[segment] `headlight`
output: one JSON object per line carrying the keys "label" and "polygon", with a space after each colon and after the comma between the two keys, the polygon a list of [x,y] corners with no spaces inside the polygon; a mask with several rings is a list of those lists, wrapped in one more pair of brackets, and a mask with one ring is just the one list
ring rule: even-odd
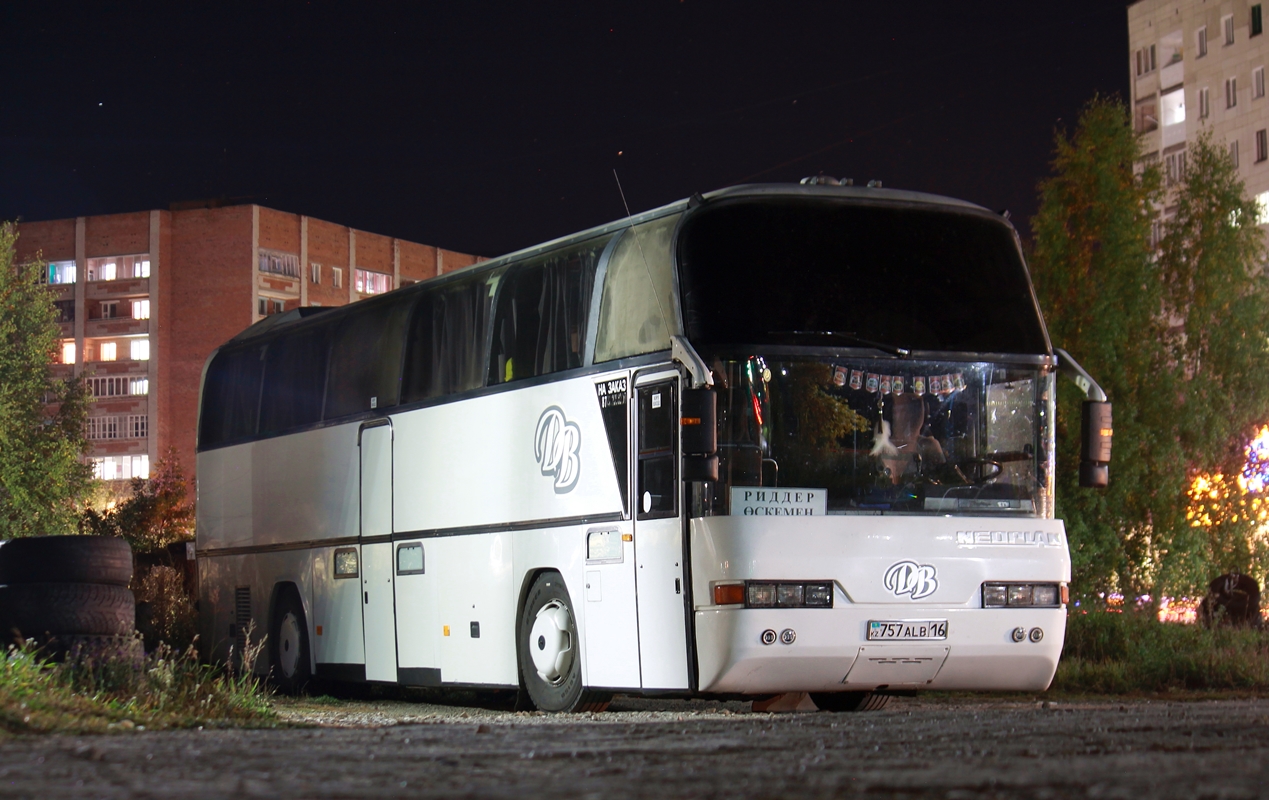
{"label": "headlight", "polygon": [[776,588],[774,584],[767,584],[751,583],[747,585],[747,605],[750,607],[773,607],[775,604],[776,592]]}
{"label": "headlight", "polygon": [[982,584],[982,607],[987,608],[1009,607],[1014,608],[1049,608],[1060,607],[1064,599],[1064,586],[1053,583],[1036,584],[1026,583],[992,583]]}

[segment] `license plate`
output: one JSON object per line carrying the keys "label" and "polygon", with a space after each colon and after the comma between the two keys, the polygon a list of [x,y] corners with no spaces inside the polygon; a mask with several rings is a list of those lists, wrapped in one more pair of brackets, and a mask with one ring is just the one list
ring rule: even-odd
{"label": "license plate", "polygon": [[948,624],[947,620],[870,620],[867,635],[867,641],[906,641],[945,640],[947,636]]}

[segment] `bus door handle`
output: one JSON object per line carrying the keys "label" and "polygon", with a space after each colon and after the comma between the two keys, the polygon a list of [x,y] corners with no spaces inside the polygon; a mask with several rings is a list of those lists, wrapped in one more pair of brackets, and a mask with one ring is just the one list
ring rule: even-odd
{"label": "bus door handle", "polygon": [[770,458],[763,458],[761,461],[761,466],[760,479],[761,485],[765,486],[765,468],[768,463],[771,464],[774,469],[774,481],[772,485],[774,487],[778,487],[778,480],[779,466],[777,460]]}

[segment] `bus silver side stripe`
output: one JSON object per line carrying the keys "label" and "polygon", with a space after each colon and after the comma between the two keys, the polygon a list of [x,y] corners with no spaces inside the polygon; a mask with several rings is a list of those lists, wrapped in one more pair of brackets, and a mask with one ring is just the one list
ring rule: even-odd
{"label": "bus silver side stripe", "polygon": [[399,532],[393,534],[368,537],[344,537],[277,544],[201,549],[196,552],[197,557],[229,556],[325,548],[363,544],[370,544],[411,539],[431,538],[529,530],[615,522],[623,520],[623,514],[618,512],[604,514],[534,520],[519,522]]}

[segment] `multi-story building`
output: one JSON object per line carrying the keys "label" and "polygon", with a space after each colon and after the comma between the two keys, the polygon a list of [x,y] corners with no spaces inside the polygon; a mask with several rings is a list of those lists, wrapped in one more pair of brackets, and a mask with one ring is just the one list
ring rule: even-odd
{"label": "multi-story building", "polygon": [[1160,162],[1166,185],[1175,184],[1186,172],[1187,146],[1202,130],[1211,130],[1214,142],[1226,147],[1250,195],[1258,199],[1263,209],[1269,209],[1269,100],[1266,96],[1265,66],[1269,59],[1269,46],[1262,3],[1246,0],[1141,0],[1128,7],[1129,64],[1134,126],[1143,142],[1147,160]]}
{"label": "multi-story building", "polygon": [[193,476],[199,384],[204,363],[213,349],[262,317],[300,307],[342,305],[475,263],[478,258],[254,205],[211,207],[206,204],[179,204],[170,209],[19,224],[18,262],[47,261],[46,277],[60,313],[62,363],[54,368],[62,375],[84,374],[94,397],[87,433],[93,447],[90,456],[98,478],[117,481],[148,476],[151,464],[171,446],[187,475]]}

